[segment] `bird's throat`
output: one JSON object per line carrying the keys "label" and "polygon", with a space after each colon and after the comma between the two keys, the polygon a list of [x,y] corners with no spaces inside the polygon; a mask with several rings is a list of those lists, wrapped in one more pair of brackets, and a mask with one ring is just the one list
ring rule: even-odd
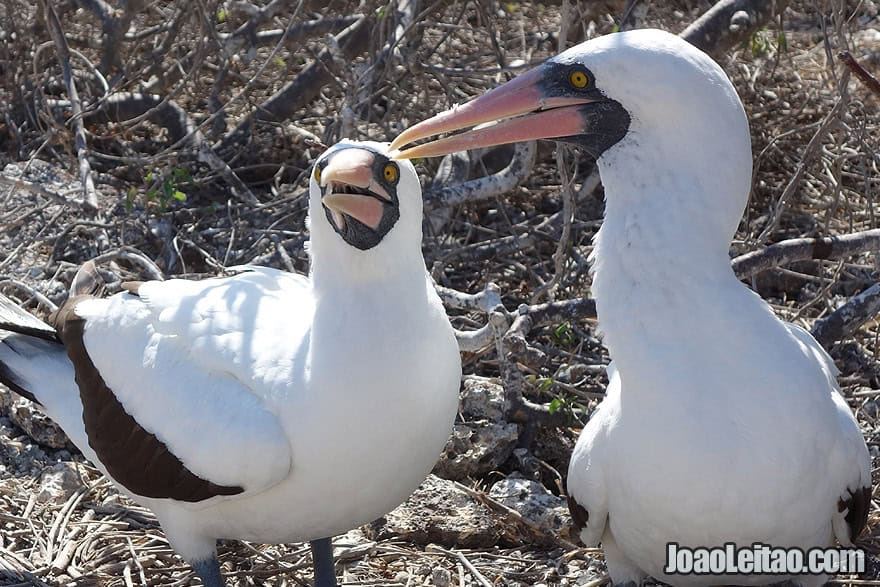
{"label": "bird's throat", "polygon": [[649,373],[654,362],[659,374],[665,369],[659,362],[681,359],[684,364],[688,359],[678,355],[680,346],[676,341],[689,338],[712,338],[705,326],[707,320],[730,314],[718,297],[717,293],[740,289],[730,266],[728,251],[735,221],[719,216],[719,209],[711,207],[712,195],[701,193],[702,181],[683,172],[643,174],[646,170],[620,168],[606,163],[599,168],[605,188],[606,208],[603,224],[594,241],[595,247],[591,258],[593,274],[592,294],[596,301],[599,325],[612,358],[626,374],[626,365],[643,365],[642,373]]}

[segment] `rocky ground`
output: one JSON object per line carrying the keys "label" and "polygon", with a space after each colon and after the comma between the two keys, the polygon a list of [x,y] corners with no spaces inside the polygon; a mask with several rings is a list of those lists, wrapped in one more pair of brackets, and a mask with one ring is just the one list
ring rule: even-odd
{"label": "rocky ground", "polygon": [[[342,137],[390,139],[406,125],[479,93],[557,51],[561,33],[572,43],[616,29],[626,2],[254,2],[120,2],[116,12],[89,1],[53,3],[65,38],[84,116],[74,117],[58,50],[43,4],[6,0],[0,8],[0,290],[42,317],[63,300],[73,274],[81,262],[96,257],[112,292],[125,279],[210,276],[236,264],[255,263],[303,272],[307,175],[313,157]],[[346,583],[361,585],[600,585],[605,579],[601,552],[574,545],[563,497],[568,456],[582,424],[603,395],[607,358],[588,306],[590,280],[585,264],[604,206],[593,164],[576,152],[541,144],[419,164],[426,190],[425,257],[458,330],[484,332],[465,352],[460,419],[432,477],[397,511],[335,540],[338,570]],[[875,2],[797,2],[715,56],[734,82],[750,116],[756,165],[751,200],[730,254],[737,256],[789,238],[855,234],[880,228],[874,209],[880,174],[880,98],[836,57],[845,48],[867,71],[880,72],[880,22]],[[0,585],[183,585],[197,582],[189,567],[174,555],[152,515],[121,496],[31,403],[0,391]],[[832,261],[799,260],[751,274],[745,279],[785,318],[809,328],[878,281],[877,246],[869,244]],[[841,381],[877,464],[880,328],[873,317],[827,345],[842,372]],[[219,552],[231,584],[308,584],[311,571],[307,545],[272,546],[228,541]],[[655,26],[679,33],[708,8],[709,1],[638,2],[628,26]],[[872,557],[865,577],[835,579],[842,584],[880,584],[880,521],[875,507],[861,545]],[[501,301],[508,313],[503,346],[486,328],[488,301]],[[510,322],[521,303],[533,307],[534,323],[528,328]],[[487,190],[469,182],[497,172],[506,190]],[[569,313],[545,311],[540,303],[572,301]],[[273,103],[283,114],[281,122],[259,117]],[[439,183],[471,186],[452,199]],[[570,224],[560,214],[567,197],[575,210]],[[79,119],[87,149],[78,152],[76,136]],[[78,155],[90,163],[85,176]]]}

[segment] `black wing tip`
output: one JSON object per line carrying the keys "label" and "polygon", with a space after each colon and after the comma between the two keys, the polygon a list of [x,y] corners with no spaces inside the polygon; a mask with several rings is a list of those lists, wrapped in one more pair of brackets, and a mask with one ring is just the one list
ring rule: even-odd
{"label": "black wing tip", "polygon": [[9,366],[4,363],[0,362],[0,383],[1,383],[19,395],[37,404],[42,405],[36,397],[28,390],[23,386],[26,384]]}
{"label": "black wing tip", "polygon": [[568,508],[573,521],[571,532],[574,537],[579,537],[581,532],[586,527],[589,517],[589,511],[578,503],[573,496],[569,495],[568,494],[567,499]]}
{"label": "black wing tip", "polygon": [[866,486],[853,491],[848,488],[849,497],[845,499],[841,497],[838,502],[838,512],[848,511],[845,518],[849,531],[849,535],[850,541],[855,541],[866,527],[868,515],[870,509],[872,494],[872,486]]}
{"label": "black wing tip", "polygon": [[57,335],[56,331],[47,325],[45,329],[8,322],[0,322],[0,331],[4,331],[37,338],[51,342],[60,343],[60,340]]}
{"label": "black wing tip", "polygon": [[20,307],[16,302],[0,293],[0,337],[2,337],[2,331],[10,332],[47,340],[51,342],[59,342],[55,330],[49,325]]}

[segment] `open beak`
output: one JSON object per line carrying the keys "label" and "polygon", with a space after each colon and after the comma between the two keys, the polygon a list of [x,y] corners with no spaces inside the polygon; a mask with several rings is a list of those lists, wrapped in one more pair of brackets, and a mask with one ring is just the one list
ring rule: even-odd
{"label": "open beak", "polygon": [[405,149],[393,155],[395,159],[441,156],[454,152],[528,140],[557,138],[583,134],[588,128],[580,107],[596,100],[584,97],[548,97],[540,82],[543,74],[542,68],[538,67],[492,90],[480,97],[423,121],[405,130],[392,142],[389,150],[393,151],[417,140],[490,122],[498,123]]}
{"label": "open beak", "polygon": [[387,192],[374,178],[374,168],[375,154],[363,149],[343,149],[332,155],[330,160],[321,173],[320,186],[322,190],[322,203],[329,209],[338,228],[343,228],[346,215],[355,219],[367,226],[374,229],[380,225],[384,211],[384,205],[382,200],[391,201],[391,197]]}

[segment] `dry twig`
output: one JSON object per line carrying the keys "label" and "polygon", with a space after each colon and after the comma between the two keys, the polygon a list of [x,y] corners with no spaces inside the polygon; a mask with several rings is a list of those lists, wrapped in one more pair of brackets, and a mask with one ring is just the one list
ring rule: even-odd
{"label": "dry twig", "polygon": [[838,54],[839,59],[848,67],[851,72],[855,75],[875,94],[880,96],[880,81],[861,66],[855,58],[847,51],[844,51]]}
{"label": "dry twig", "polygon": [[80,178],[83,189],[83,201],[87,209],[95,213],[99,211],[96,191],[88,158],[88,148],[82,116],[82,108],[77,89],[70,60],[70,51],[58,16],[52,3],[47,0],[40,0],[47,27],[55,45],[58,58],[62,68],[64,82],[70,100],[72,115],[71,121],[74,127],[75,145],[79,167]]}

